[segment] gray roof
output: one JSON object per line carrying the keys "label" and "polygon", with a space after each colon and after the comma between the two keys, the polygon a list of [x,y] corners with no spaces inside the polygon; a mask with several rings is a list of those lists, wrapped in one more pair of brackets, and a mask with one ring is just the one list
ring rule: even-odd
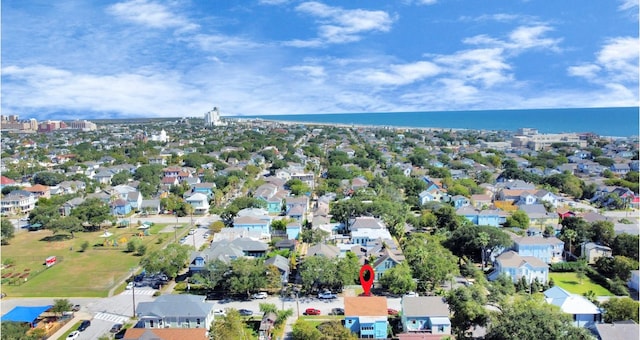
{"label": "gray roof", "polygon": [[640,326],[631,320],[627,322],[615,322],[612,324],[595,324],[596,331],[598,335],[601,340],[607,340],[630,339],[640,339]]}
{"label": "gray roof", "polygon": [[438,316],[449,317],[449,307],[442,297],[438,296],[422,296],[418,297],[402,297],[402,312],[404,316],[410,317],[431,316],[429,317]]}
{"label": "gray roof", "polygon": [[324,243],[320,243],[320,244],[315,245],[308,248],[307,255],[308,256],[320,255],[329,258],[333,258],[338,257],[340,253],[340,249],[334,246],[325,244]]}
{"label": "gray roof", "polygon": [[136,310],[137,315],[142,316],[155,316],[159,317],[186,316],[206,318],[214,307],[214,305],[205,302],[203,296],[183,294],[169,294],[158,296],[154,302],[140,302]]}
{"label": "gray roof", "polygon": [[279,269],[285,272],[289,272],[289,260],[286,258],[280,255],[276,255],[276,256],[270,258],[265,261],[265,265],[273,265],[275,266]]}
{"label": "gray roof", "polygon": [[521,256],[517,253],[513,251],[508,251],[499,255],[495,260],[500,263],[502,268],[516,268],[520,267],[526,263],[530,265],[535,268],[548,268],[548,265],[539,259],[535,257],[531,256]]}
{"label": "gray roof", "polygon": [[236,246],[243,250],[244,251],[264,251],[268,250],[268,246],[267,244],[263,242],[257,241],[247,238],[238,238],[232,241],[231,240],[231,244]]}

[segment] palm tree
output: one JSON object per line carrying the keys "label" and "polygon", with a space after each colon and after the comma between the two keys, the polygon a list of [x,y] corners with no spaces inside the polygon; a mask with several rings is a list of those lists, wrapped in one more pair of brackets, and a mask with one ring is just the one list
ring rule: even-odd
{"label": "palm tree", "polygon": [[488,233],[484,232],[480,232],[479,234],[478,232],[478,240],[481,246],[481,258],[482,264],[481,262],[482,271],[484,274],[485,266],[485,260],[486,248],[490,242]]}
{"label": "palm tree", "polygon": [[[567,231],[566,229],[563,233],[564,238],[569,241],[569,254],[572,255],[572,242],[576,240],[577,238],[577,233],[575,230],[569,229]],[[565,261],[567,260],[565,256]]]}

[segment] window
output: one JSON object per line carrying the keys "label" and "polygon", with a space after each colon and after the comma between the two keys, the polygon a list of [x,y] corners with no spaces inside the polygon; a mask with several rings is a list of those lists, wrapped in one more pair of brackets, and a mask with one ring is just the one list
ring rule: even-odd
{"label": "window", "polygon": [[441,325],[438,327],[438,331],[440,332],[444,332],[445,328],[445,326]]}
{"label": "window", "polygon": [[150,328],[153,328],[154,326],[154,320],[150,320],[149,322]]}
{"label": "window", "polygon": [[196,320],[197,325],[200,325],[201,323],[201,322],[199,318],[197,319]]}

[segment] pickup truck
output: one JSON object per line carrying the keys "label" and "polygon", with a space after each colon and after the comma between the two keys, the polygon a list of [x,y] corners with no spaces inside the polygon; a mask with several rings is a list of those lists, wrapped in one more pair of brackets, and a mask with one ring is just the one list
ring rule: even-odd
{"label": "pickup truck", "polygon": [[318,296],[319,299],[335,299],[336,297],[337,296],[329,291],[325,291],[318,294]]}

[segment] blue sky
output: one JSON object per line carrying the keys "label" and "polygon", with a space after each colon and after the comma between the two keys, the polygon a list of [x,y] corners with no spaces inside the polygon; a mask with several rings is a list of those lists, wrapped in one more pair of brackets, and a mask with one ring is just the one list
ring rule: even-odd
{"label": "blue sky", "polygon": [[201,116],[216,105],[224,115],[290,114],[548,108],[639,106],[638,0],[489,0],[353,0],[347,1],[227,0],[136,0],[126,1],[2,0],[2,114],[17,114],[22,118],[111,118]]}

